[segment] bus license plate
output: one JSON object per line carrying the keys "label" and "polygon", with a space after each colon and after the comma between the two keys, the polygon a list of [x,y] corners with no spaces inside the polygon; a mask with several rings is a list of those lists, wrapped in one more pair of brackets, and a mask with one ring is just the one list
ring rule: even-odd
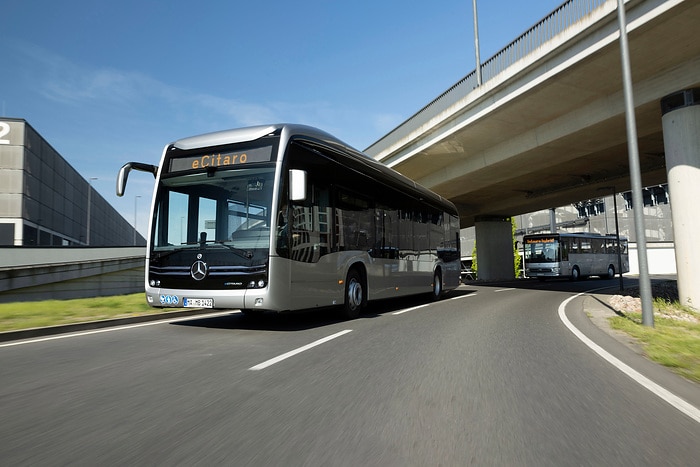
{"label": "bus license plate", "polygon": [[213,299],[193,298],[184,298],[183,303],[184,307],[208,308],[213,308]]}

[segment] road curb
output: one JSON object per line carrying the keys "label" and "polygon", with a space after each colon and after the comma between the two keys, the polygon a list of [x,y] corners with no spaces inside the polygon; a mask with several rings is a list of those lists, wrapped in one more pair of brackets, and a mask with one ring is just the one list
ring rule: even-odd
{"label": "road curb", "polygon": [[211,313],[212,309],[193,309],[189,310],[174,311],[127,317],[61,325],[0,332],[0,342],[6,342],[26,339],[43,337],[55,335],[114,327],[160,320],[174,319]]}

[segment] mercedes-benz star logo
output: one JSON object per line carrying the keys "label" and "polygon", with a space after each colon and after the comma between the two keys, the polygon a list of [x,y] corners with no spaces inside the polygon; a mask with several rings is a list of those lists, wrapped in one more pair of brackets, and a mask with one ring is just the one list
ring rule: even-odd
{"label": "mercedes-benz star logo", "polygon": [[191,275],[193,279],[199,281],[203,280],[206,276],[208,271],[208,265],[203,261],[199,260],[194,262],[190,269]]}

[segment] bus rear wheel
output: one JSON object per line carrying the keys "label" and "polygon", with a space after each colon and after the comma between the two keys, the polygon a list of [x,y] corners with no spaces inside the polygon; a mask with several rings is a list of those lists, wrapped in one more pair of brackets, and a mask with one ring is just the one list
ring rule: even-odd
{"label": "bus rear wheel", "polygon": [[443,293],[441,273],[438,268],[434,273],[432,288],[431,297],[432,301],[436,301],[440,299]]}
{"label": "bus rear wheel", "polygon": [[606,279],[613,279],[615,275],[615,271],[614,266],[610,265],[608,267]]}
{"label": "bus rear wheel", "polygon": [[351,269],[348,273],[345,283],[345,299],[342,311],[343,317],[347,319],[354,319],[358,317],[366,301],[363,283],[361,274],[355,269]]}

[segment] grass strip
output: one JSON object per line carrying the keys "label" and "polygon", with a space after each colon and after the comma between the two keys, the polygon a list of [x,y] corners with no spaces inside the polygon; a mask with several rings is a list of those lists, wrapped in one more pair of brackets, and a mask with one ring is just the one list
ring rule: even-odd
{"label": "grass strip", "polygon": [[[68,324],[162,313],[164,310],[148,307],[143,293],[126,295],[64,300],[51,300],[31,302],[19,302],[0,304],[0,332]],[[177,311],[176,307],[166,311]]]}
{"label": "grass strip", "polygon": [[610,318],[611,327],[624,332],[633,337],[639,342],[648,358],[695,382],[700,382],[700,314],[687,307],[683,307],[677,302],[671,302],[657,298],[654,302],[654,327],[643,326],[641,313],[630,312]]}

